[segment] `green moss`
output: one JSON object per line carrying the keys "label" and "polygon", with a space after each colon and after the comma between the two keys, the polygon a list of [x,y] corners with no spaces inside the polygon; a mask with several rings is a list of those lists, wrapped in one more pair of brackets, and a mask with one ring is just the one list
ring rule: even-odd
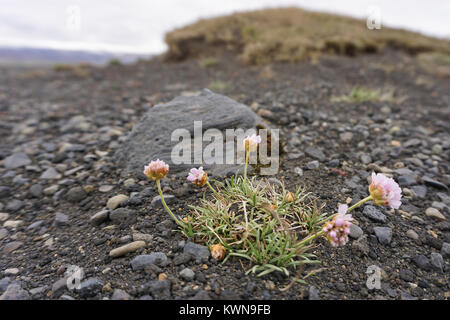
{"label": "green moss", "polygon": [[393,91],[382,92],[378,89],[370,89],[362,87],[354,87],[349,94],[336,97],[331,97],[331,102],[358,102],[358,103],[362,102],[385,101],[393,101]]}

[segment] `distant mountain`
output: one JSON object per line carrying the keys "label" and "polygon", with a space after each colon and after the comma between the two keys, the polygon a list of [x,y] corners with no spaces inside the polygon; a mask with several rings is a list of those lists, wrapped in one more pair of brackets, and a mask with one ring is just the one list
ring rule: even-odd
{"label": "distant mountain", "polygon": [[123,63],[131,63],[140,58],[147,58],[151,57],[151,54],[146,55],[140,54],[126,54],[120,53],[98,52],[63,50],[40,48],[8,47],[0,47],[0,65],[28,66],[39,65],[66,64],[88,63],[96,65],[103,65],[114,59],[118,59]]}

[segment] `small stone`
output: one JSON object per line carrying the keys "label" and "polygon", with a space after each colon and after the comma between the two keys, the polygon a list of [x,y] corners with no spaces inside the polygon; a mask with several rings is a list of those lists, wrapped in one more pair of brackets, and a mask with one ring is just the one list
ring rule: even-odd
{"label": "small stone", "polygon": [[31,186],[29,190],[30,190],[31,195],[36,198],[38,198],[42,196],[42,192],[43,188],[40,184],[35,184]]}
{"label": "small stone", "polygon": [[[161,201],[161,197],[158,195],[153,198],[151,202],[151,207],[154,208],[162,208],[163,206]],[[169,205],[175,202],[176,201],[176,197],[172,195],[170,195],[164,194],[164,199],[166,203],[167,204]]]}
{"label": "small stone", "polygon": [[416,177],[410,174],[402,174],[404,175],[400,175],[397,180],[399,185],[403,187],[414,185],[417,183]]}
{"label": "small stone", "polygon": [[41,287],[34,288],[29,290],[29,294],[35,299],[41,296],[47,288],[47,286],[39,286]]}
{"label": "small stone", "polygon": [[316,287],[312,286],[310,286],[309,289],[309,300],[321,300],[320,296],[320,292],[319,291]]}
{"label": "small stone", "polygon": [[295,167],[294,170],[295,173],[299,176],[303,176],[303,170],[299,167]]}
{"label": "small stone", "polygon": [[109,192],[114,189],[114,186],[112,185],[103,185],[99,187],[99,191],[103,193],[105,193]]}
{"label": "small stone", "polygon": [[312,161],[311,161],[306,164],[308,165],[306,165],[309,170],[313,170],[319,168],[319,164],[320,165],[318,161],[316,160]]}
{"label": "small stone", "polygon": [[319,149],[312,146],[309,146],[305,151],[305,153],[311,157],[316,159],[322,162],[326,160],[326,157],[324,153]]}
{"label": "small stone", "polygon": [[191,260],[191,255],[185,253],[181,253],[181,254],[176,255],[174,259],[173,260],[174,265],[178,265],[185,264]]}
{"label": "small stone", "polygon": [[62,278],[53,283],[52,288],[52,292],[51,294],[53,298],[56,298],[60,296],[64,291],[67,287],[67,282],[68,284],[67,278]]}
{"label": "small stone", "polygon": [[372,162],[372,160],[371,156],[366,154],[362,154],[360,158],[362,163],[367,165],[368,164]]}
{"label": "small stone", "polygon": [[6,206],[6,210],[10,212],[16,212],[23,208],[25,205],[26,204],[22,201],[17,199],[12,199],[14,200],[9,201],[7,205]]}
{"label": "small stone", "polygon": [[361,256],[368,255],[369,251],[369,247],[367,241],[367,237],[365,234],[358,239],[352,242],[352,250],[356,255],[360,257]]}
{"label": "small stone", "polygon": [[414,276],[413,272],[407,269],[401,269],[399,275],[401,279],[407,282],[412,282],[414,280]]}
{"label": "small stone", "polygon": [[441,255],[445,258],[449,258],[450,256],[450,243],[446,242],[445,241],[442,245],[441,251]]}
{"label": "small stone", "polygon": [[9,228],[15,229],[22,225],[23,223],[23,221],[21,220],[7,220],[9,221],[5,221],[3,225],[4,227]]}
{"label": "small stone", "polygon": [[4,293],[0,296],[0,300],[28,300],[31,298],[30,297],[27,291],[21,288],[20,284],[14,282],[9,285]]}
{"label": "small stone", "polygon": [[9,269],[5,269],[4,272],[5,275],[17,275],[19,273],[19,269],[17,268],[7,268]]}
{"label": "small stone", "polygon": [[440,220],[446,220],[445,216],[436,209],[432,207],[430,207],[426,209],[425,214],[429,217],[431,217]]}
{"label": "small stone", "polygon": [[3,228],[0,228],[0,240],[1,240],[7,237],[8,236],[8,232],[7,229]]}
{"label": "small stone", "polygon": [[401,300],[418,300],[418,298],[414,297],[409,294],[405,292],[401,292]]}
{"label": "small stone", "polygon": [[24,153],[15,153],[8,157],[3,160],[3,164],[6,169],[14,169],[25,166],[31,164],[31,161],[28,156]]}
{"label": "small stone", "polygon": [[379,242],[382,244],[386,245],[390,243],[392,238],[392,229],[388,227],[373,227],[375,234],[377,237]]}
{"label": "small stone", "polygon": [[68,225],[69,219],[70,218],[66,215],[62,213],[58,212],[55,213],[54,224],[55,226],[59,227]]}
{"label": "small stone", "polygon": [[167,274],[163,273],[160,273],[158,276],[158,280],[161,281],[166,280],[168,278]]}
{"label": "small stone", "polygon": [[9,218],[9,213],[0,212],[0,222],[5,221]]}
{"label": "small stone", "polygon": [[1,279],[0,280],[0,292],[2,292],[6,291],[7,288],[11,282],[11,278],[9,277],[5,277]]}
{"label": "small stone", "polygon": [[184,268],[180,273],[180,277],[186,281],[192,281],[194,279],[195,275],[195,274],[191,269],[187,268]]}
{"label": "small stone", "polygon": [[151,294],[154,299],[165,300],[170,299],[170,288],[171,282],[168,280],[161,280],[163,281],[158,280],[154,280],[144,285],[149,290]]}
{"label": "small stone", "polygon": [[119,257],[131,252],[133,252],[137,250],[146,246],[146,243],[143,241],[135,241],[110,251],[109,256],[113,258]]}
{"label": "small stone", "polygon": [[78,186],[72,188],[68,191],[66,196],[67,200],[74,203],[79,202],[87,197],[87,194],[84,188]]}
{"label": "small stone", "polygon": [[406,232],[406,236],[409,237],[409,238],[417,241],[419,238],[419,236],[414,230],[410,229]]}
{"label": "small stone", "polygon": [[59,189],[59,186],[57,185],[53,185],[49,187],[48,187],[43,190],[43,193],[48,196],[54,195]]}
{"label": "small stone", "polygon": [[40,179],[48,180],[59,179],[61,178],[61,174],[60,174],[52,167],[48,167],[46,171],[44,171],[39,178]]}
{"label": "small stone", "polygon": [[449,258],[450,256],[450,243],[444,242],[441,249],[441,255],[445,258]]}
{"label": "small stone", "polygon": [[90,278],[80,283],[80,287],[79,288],[75,288],[76,290],[83,298],[92,297],[100,293],[104,285],[104,283],[100,280],[96,278]]}
{"label": "small stone", "polygon": [[129,224],[134,223],[136,220],[136,212],[127,208],[118,208],[114,210],[109,214],[109,217],[113,223],[118,224],[125,222]]}
{"label": "small stone", "polygon": [[6,186],[0,186],[0,199],[3,198],[9,197],[11,193],[11,188]]}
{"label": "small stone", "polygon": [[136,256],[130,263],[132,267],[133,270],[138,270],[142,269],[147,265],[154,265],[162,267],[167,266],[169,263],[167,256],[162,252],[154,252],[154,253],[143,255]]}
{"label": "small stone", "polygon": [[109,211],[107,210],[102,210],[91,216],[90,221],[91,224],[97,226],[101,224],[108,219],[109,213]]}
{"label": "small stone", "polygon": [[437,144],[436,144],[432,146],[432,152],[439,155],[443,153],[443,147],[441,145]]}
{"label": "small stone", "polygon": [[119,194],[109,199],[107,203],[107,208],[111,209],[112,210],[116,209],[120,204],[129,198],[128,196],[123,194]]}
{"label": "small stone", "polygon": [[423,255],[418,255],[414,257],[413,258],[413,262],[420,268],[426,271],[428,271],[430,268],[430,262],[428,258]]}
{"label": "small stone", "polygon": [[23,245],[23,242],[19,241],[12,241],[14,242],[10,242],[4,246],[3,252],[4,254],[8,254],[14,251]]}
{"label": "small stone", "polygon": [[340,137],[340,140],[344,142],[345,143],[346,143],[350,142],[353,138],[353,133],[349,132],[343,132],[345,133],[341,133],[339,137]]}
{"label": "small stone", "polygon": [[432,252],[430,256],[430,262],[432,267],[437,270],[442,272],[444,268],[444,261],[442,255],[438,253],[434,252]]}
{"label": "small stone", "polygon": [[427,194],[427,189],[426,187],[421,185],[416,185],[418,186],[412,186],[411,188],[414,192],[416,196],[420,199],[425,199],[425,198]]}
{"label": "small stone", "polygon": [[199,245],[192,242],[188,242],[184,247],[184,253],[191,255],[192,258],[198,263],[203,263],[208,261],[210,254],[210,253],[209,249],[205,246]]}
{"label": "small stone", "polygon": [[355,224],[351,224],[350,227],[350,232],[349,236],[354,239],[359,239],[364,233],[362,229],[357,225]]}
{"label": "small stone", "polygon": [[121,289],[115,289],[111,297],[111,300],[130,300],[131,298],[131,296],[125,291]]}
{"label": "small stone", "polygon": [[422,181],[426,184],[434,187],[439,189],[448,190],[448,187],[444,184],[431,178],[427,176],[423,176],[425,177],[422,177]]}
{"label": "small stone", "polygon": [[363,214],[370,219],[374,221],[383,223],[386,221],[386,217],[379,209],[374,206],[370,205],[366,205],[363,210]]}
{"label": "small stone", "polygon": [[414,138],[409,140],[404,143],[404,147],[407,148],[417,146],[423,143],[422,142],[420,139]]}
{"label": "small stone", "polygon": [[153,236],[149,234],[139,233],[133,233],[133,241],[144,241],[148,244],[152,241],[153,237]]}

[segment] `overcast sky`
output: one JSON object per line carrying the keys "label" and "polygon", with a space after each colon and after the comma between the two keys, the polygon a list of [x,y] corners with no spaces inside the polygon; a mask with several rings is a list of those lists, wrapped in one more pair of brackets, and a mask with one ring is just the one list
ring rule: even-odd
{"label": "overcast sky", "polygon": [[0,0],[0,46],[25,46],[67,49],[96,50],[137,53],[161,53],[166,49],[163,39],[165,33],[173,29],[193,22],[201,18],[206,18],[244,10],[297,5],[303,8],[344,14],[363,18],[367,18],[369,6],[374,5],[380,9],[382,25],[404,28],[435,36],[450,38],[450,1],[442,0],[415,1],[409,0],[343,0],[339,1],[331,0],[221,0],[103,0]]}

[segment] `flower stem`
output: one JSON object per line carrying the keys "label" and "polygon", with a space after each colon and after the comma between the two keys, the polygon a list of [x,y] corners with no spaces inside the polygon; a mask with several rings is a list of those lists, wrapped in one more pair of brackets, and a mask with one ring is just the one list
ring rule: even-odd
{"label": "flower stem", "polygon": [[206,183],[207,185],[213,193],[217,196],[218,196],[217,192],[216,191],[209,182],[208,180]]}
{"label": "flower stem", "polygon": [[247,169],[249,158],[249,153],[250,155],[249,151],[246,151],[245,163],[244,172],[244,178],[246,181],[247,177]]}
{"label": "flower stem", "polygon": [[362,204],[368,201],[373,200],[372,196],[370,194],[369,196],[361,200],[349,208],[348,208],[347,212],[348,212],[356,208],[357,207],[361,206]]}
{"label": "flower stem", "polygon": [[321,231],[320,231],[305,238],[298,243],[297,244],[297,245],[301,245],[306,244],[306,243],[311,241],[320,236],[324,233],[322,229]]}
{"label": "flower stem", "polygon": [[157,179],[156,182],[160,196],[161,200],[162,203],[167,212],[168,212],[178,225],[184,227],[183,223],[176,217],[168,207],[164,199],[162,190],[161,188],[160,179]]}

